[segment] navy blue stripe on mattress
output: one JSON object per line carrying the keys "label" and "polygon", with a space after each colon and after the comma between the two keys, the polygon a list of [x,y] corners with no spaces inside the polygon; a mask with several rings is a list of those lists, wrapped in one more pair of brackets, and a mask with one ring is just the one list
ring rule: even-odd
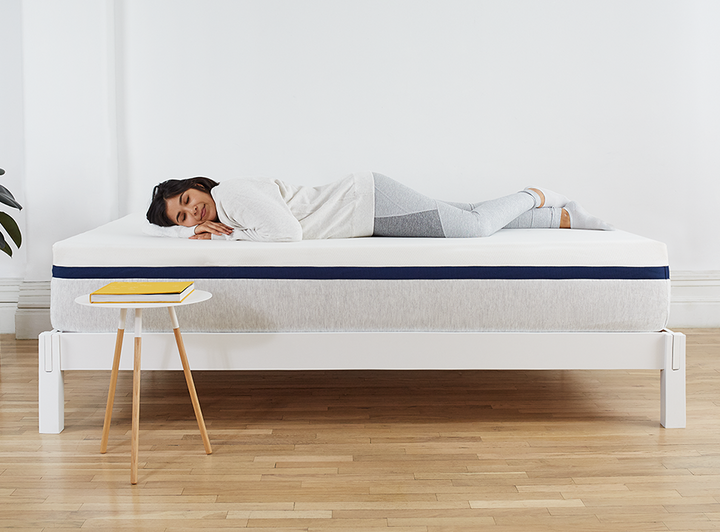
{"label": "navy blue stripe on mattress", "polygon": [[53,266],[53,277],[67,279],[273,279],[296,280],[476,280],[500,279],[511,280],[528,279],[532,280],[547,279],[567,280],[572,279],[645,280],[669,279],[669,266],[645,267],[601,266],[382,266],[375,267],[275,266],[210,266],[136,267],[81,267]]}

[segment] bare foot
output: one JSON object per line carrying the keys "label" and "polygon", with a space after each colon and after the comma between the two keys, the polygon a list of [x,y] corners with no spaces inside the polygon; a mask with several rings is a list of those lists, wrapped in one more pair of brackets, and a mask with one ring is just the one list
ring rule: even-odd
{"label": "bare foot", "polygon": [[567,210],[563,208],[561,212],[561,215],[560,228],[569,229],[571,228],[571,225],[570,216]]}
{"label": "bare foot", "polygon": [[539,189],[530,187],[529,190],[531,190],[535,192],[539,195],[541,201],[540,205],[537,206],[537,208],[542,208],[545,204],[545,196],[543,192]]}

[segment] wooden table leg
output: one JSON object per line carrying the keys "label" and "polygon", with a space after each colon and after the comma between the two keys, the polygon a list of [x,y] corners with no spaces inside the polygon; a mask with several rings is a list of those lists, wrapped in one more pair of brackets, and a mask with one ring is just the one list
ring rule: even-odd
{"label": "wooden table leg", "polygon": [[134,350],[133,383],[132,418],[131,460],[131,484],[137,484],[139,433],[140,395],[141,362],[142,326],[142,309],[135,309],[135,327]]}
{"label": "wooden table leg", "polygon": [[212,450],[209,438],[204,421],[194,383],[185,350],[177,318],[174,307],[168,307],[174,333],[188,389],[195,414],[205,449],[206,454],[211,454]]}
{"label": "wooden table leg", "polygon": [[116,337],[115,349],[109,390],[108,395],[104,422],[101,443],[101,453],[104,454],[107,452],[107,447],[113,407],[118,375],[119,365],[121,355],[127,309],[121,309],[119,324]]}

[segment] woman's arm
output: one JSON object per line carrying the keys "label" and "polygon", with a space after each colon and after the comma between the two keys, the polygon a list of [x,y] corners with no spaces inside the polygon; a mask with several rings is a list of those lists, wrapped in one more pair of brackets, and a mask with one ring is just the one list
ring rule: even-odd
{"label": "woman's arm", "polygon": [[239,179],[226,181],[213,189],[212,193],[220,220],[234,229],[232,234],[221,238],[257,241],[300,241],[303,235],[301,224],[294,216],[285,202],[276,183],[270,180]]}
{"label": "woman's arm", "polygon": [[220,222],[211,221],[207,221],[194,227],[194,235],[190,236],[190,239],[209,239],[214,235],[220,237],[225,237],[233,234],[233,228]]}

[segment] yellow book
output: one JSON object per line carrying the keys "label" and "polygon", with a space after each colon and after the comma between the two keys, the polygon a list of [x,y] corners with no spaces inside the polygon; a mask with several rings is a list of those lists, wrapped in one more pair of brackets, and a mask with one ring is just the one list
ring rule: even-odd
{"label": "yellow book", "polygon": [[182,302],[194,289],[194,283],[190,281],[181,281],[179,282],[112,282],[90,294],[90,303],[175,303]]}

